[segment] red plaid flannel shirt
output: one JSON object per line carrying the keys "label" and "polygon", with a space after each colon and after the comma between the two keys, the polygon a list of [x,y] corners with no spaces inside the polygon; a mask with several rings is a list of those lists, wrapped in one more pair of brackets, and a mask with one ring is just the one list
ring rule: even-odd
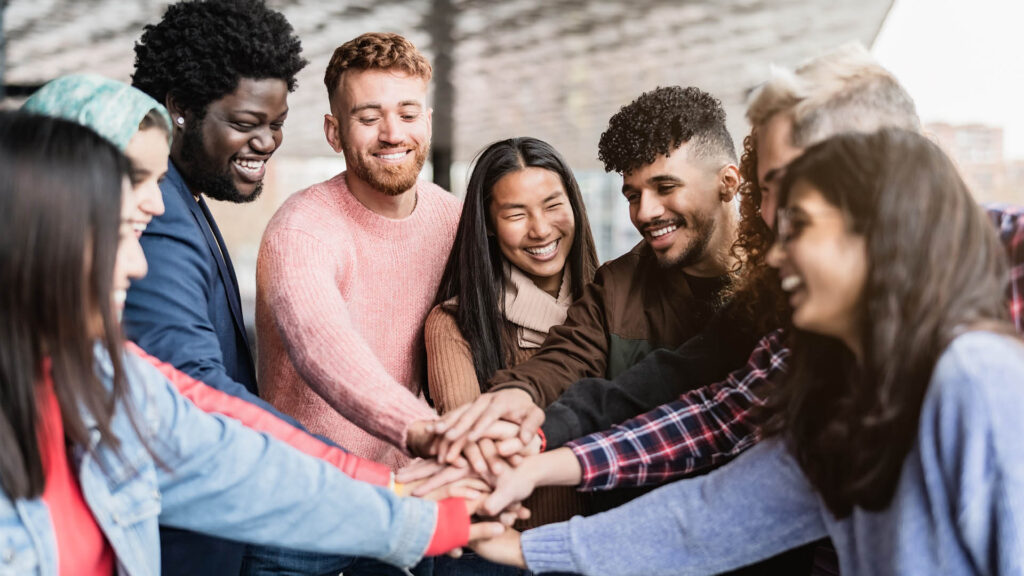
{"label": "red plaid flannel shirt", "polygon": [[[783,345],[783,332],[779,330],[768,335],[759,342],[744,367],[731,373],[724,381],[684,394],[678,399],[603,432],[595,433],[568,443],[584,470],[580,490],[599,490],[625,486],[638,486],[659,484],[721,464],[760,441],[760,432],[752,420],[752,409],[763,404],[774,377],[786,369],[785,361],[790,352]],[[1007,251],[1010,265],[1010,280],[1007,292],[1012,321],[1019,333],[1024,333],[1024,208],[1001,205],[986,208]]]}

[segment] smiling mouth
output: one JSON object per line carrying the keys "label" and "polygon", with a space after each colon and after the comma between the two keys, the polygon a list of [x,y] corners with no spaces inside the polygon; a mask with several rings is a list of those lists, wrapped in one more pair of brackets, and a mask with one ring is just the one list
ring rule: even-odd
{"label": "smiling mouth", "polygon": [[246,179],[253,182],[258,182],[265,176],[266,160],[237,159],[232,162],[240,174]]}
{"label": "smiling mouth", "polygon": [[409,151],[403,151],[401,152],[385,154],[374,154],[373,156],[379,159],[390,162],[397,161],[404,159],[409,153]]}
{"label": "smiling mouth", "polygon": [[126,300],[127,296],[127,289],[118,289],[112,291],[111,299],[114,304],[119,307],[123,306]]}
{"label": "smiling mouth", "polygon": [[555,252],[560,241],[561,240],[555,240],[546,245],[535,247],[524,248],[524,251],[532,255],[543,257],[550,255]]}
{"label": "smiling mouth", "polygon": [[675,231],[679,228],[678,225],[673,224],[667,226],[652,230],[647,231],[652,238],[658,238],[668,234]]}
{"label": "smiling mouth", "polygon": [[802,287],[803,283],[801,278],[795,275],[791,275],[781,278],[780,285],[782,290],[788,293],[793,292]]}

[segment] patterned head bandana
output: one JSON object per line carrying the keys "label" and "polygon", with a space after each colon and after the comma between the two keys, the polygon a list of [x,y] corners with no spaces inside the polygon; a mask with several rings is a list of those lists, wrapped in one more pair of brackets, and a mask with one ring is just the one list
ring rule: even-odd
{"label": "patterned head bandana", "polygon": [[[36,92],[24,103],[22,110],[39,114],[66,119],[90,128],[114,144],[123,152],[131,139],[139,129],[139,124],[149,112],[155,110],[162,118],[169,135],[171,126],[170,116],[164,106],[143,92],[124,83],[93,74],[75,74],[60,77],[48,83]],[[168,145],[172,139],[168,134]]]}

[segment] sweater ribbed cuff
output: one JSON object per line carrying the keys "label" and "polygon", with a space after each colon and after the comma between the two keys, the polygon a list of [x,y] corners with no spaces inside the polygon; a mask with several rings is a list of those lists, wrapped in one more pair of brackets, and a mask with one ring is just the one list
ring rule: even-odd
{"label": "sweater ribbed cuff", "polygon": [[460,498],[448,498],[438,502],[438,509],[437,522],[433,536],[424,554],[426,556],[436,556],[447,552],[455,548],[465,546],[468,542],[470,520],[465,501]]}
{"label": "sweater ribbed cuff", "polygon": [[573,557],[570,543],[569,522],[561,522],[529,530],[522,534],[521,547],[528,569],[534,573],[555,572],[563,572],[576,573],[582,570],[577,566]]}

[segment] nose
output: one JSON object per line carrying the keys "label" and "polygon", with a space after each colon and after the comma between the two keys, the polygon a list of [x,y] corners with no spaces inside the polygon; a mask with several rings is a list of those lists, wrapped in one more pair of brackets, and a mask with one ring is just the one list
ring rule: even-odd
{"label": "nose", "polygon": [[398,144],[404,141],[404,135],[403,122],[395,115],[388,114],[384,116],[379,124],[378,140],[382,143],[391,144]]}
{"label": "nose", "polygon": [[656,221],[664,215],[664,208],[657,194],[649,191],[642,191],[636,209],[636,218],[637,223],[644,223]]}
{"label": "nose", "polygon": [[141,185],[134,190],[137,200],[137,209],[143,213],[152,217],[156,217],[162,215],[166,209],[162,197],[162,193],[157,182],[153,180]]}
{"label": "nose", "polygon": [[778,239],[773,243],[766,256],[766,263],[773,268],[780,268],[785,263],[787,256],[786,250],[784,249],[782,240]]}
{"label": "nose", "polygon": [[255,132],[248,143],[255,153],[268,155],[273,153],[280,144],[283,138],[281,129],[275,129],[269,126],[264,126]]}
{"label": "nose", "polygon": [[552,229],[552,227],[547,217],[542,215],[532,218],[530,228],[528,233],[531,238],[538,239],[543,239],[548,237]]}

